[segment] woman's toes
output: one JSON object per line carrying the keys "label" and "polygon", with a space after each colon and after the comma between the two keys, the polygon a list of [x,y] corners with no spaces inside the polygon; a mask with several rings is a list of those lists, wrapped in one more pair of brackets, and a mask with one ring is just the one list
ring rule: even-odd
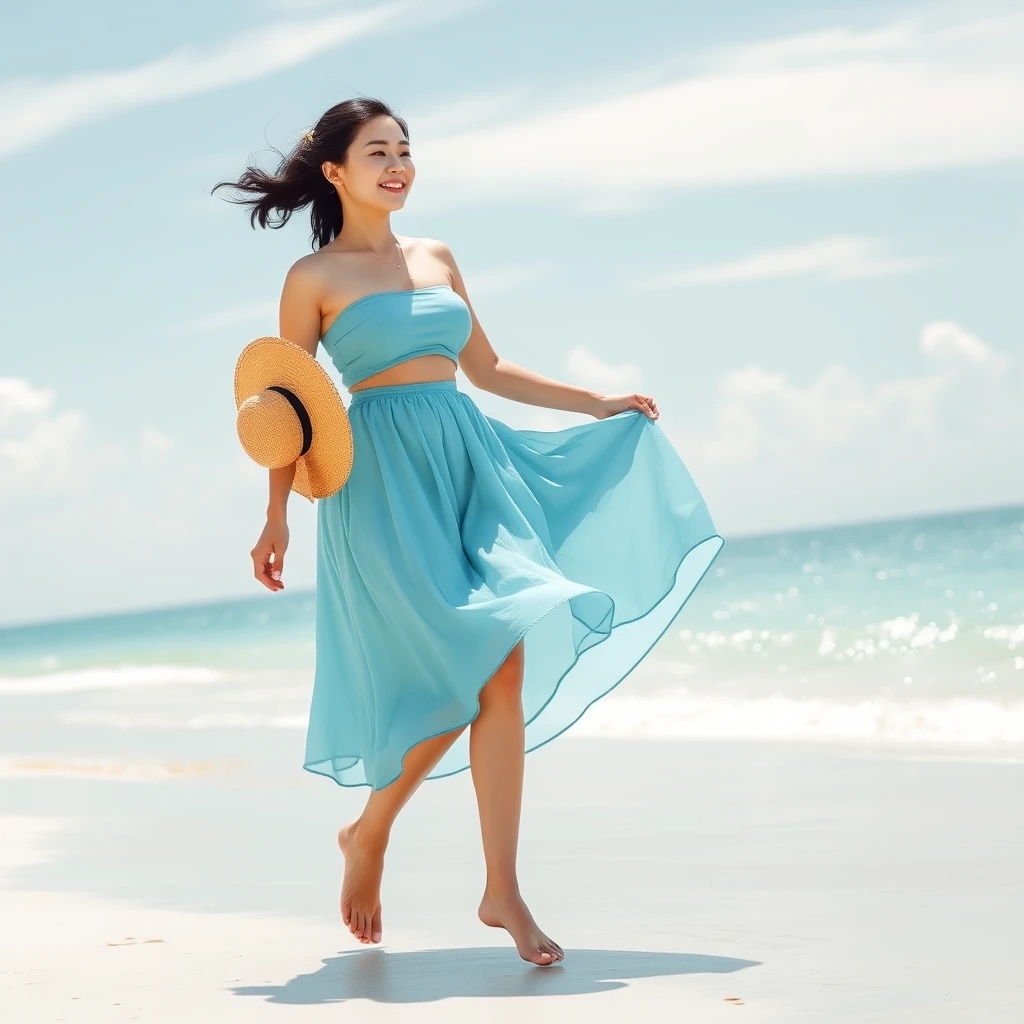
{"label": "woman's toes", "polygon": [[382,912],[379,906],[373,916],[370,926],[370,937],[372,942],[379,943],[382,937]]}

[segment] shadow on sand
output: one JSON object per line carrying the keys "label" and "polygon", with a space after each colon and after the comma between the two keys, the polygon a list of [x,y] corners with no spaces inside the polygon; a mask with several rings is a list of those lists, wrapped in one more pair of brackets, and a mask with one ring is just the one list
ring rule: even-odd
{"label": "shadow on sand", "polygon": [[729,973],[760,964],[756,961],[698,954],[592,949],[567,949],[565,962],[548,967],[535,967],[517,958],[514,950],[507,947],[480,947],[394,952],[379,947],[371,950],[346,952],[322,961],[322,966],[312,973],[299,975],[281,985],[241,986],[230,990],[240,996],[264,996],[268,1002],[283,1004],[317,1004],[362,999],[383,1003],[431,1002],[450,998],[570,995],[603,992],[625,987],[630,979],[705,973]]}

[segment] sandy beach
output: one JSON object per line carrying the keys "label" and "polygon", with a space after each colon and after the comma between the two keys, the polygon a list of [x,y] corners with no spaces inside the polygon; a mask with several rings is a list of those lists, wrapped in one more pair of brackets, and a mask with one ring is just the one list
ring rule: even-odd
{"label": "sandy beach", "polygon": [[359,948],[337,921],[341,864],[332,833],[358,811],[366,792],[344,790],[294,769],[289,744],[257,731],[251,751],[220,762],[165,762],[160,776],[143,755],[74,764],[27,755],[9,759],[2,786],[2,1005],[8,1022],[335,1020],[342,1002],[363,1020],[648,1020],[1019,1022],[1024,1002],[1017,937],[1024,904],[1020,867],[1024,844],[1017,811],[1024,796],[1024,767],[1013,759],[972,760],[950,755],[743,743],[635,742],[567,737],[529,755],[521,857],[523,890],[540,921],[568,951],[565,963],[545,970],[520,962],[508,937],[475,921],[483,871],[469,774],[425,784],[400,818],[388,859],[383,894],[385,940],[379,948]]}
{"label": "sandy beach", "polygon": [[[1024,1024],[1024,305],[1019,298],[1024,226],[1024,1],[613,4],[322,0],[142,5],[6,3],[0,40],[0,156],[5,174],[0,417],[0,1024]],[[521,959],[510,935],[478,920],[486,876],[471,772],[427,780],[397,817],[384,865],[381,944],[361,946],[341,920],[338,833],[408,762],[409,751],[486,707],[479,695],[521,635],[527,748],[518,870],[523,900],[566,959],[544,968]],[[429,773],[463,770],[471,746],[466,729]]]}

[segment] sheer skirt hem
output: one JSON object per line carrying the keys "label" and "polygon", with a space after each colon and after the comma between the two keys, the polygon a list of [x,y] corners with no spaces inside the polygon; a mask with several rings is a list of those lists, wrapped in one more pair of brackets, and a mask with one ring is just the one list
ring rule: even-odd
{"label": "sheer skirt hem", "polygon": [[[618,687],[668,630],[711,567],[724,546],[726,540],[716,532],[706,536],[688,549],[677,563],[670,586],[639,615],[632,619],[616,623],[606,631],[590,627],[575,646],[575,657],[554,683],[549,694],[537,711],[526,720],[527,734],[526,753],[536,750],[561,735],[581,718],[592,705]],[[656,633],[639,636],[627,669],[617,672],[611,683],[589,699],[581,695],[578,709],[573,705],[570,721],[555,725],[551,732],[531,743],[530,734],[539,732],[546,712],[557,697],[566,699],[567,693],[563,686],[574,669],[590,662],[582,660],[589,651],[602,649],[623,626],[639,624],[648,619]],[[304,761],[303,768],[308,772],[330,778],[342,787],[384,789],[402,775],[406,755],[418,744],[441,735],[471,726],[480,714],[480,693],[518,643],[555,610],[582,595],[569,595],[549,604],[542,613],[529,623],[518,628],[506,651],[474,689],[475,708],[469,717],[423,736],[411,743],[401,756],[399,772],[379,786],[365,780],[345,782],[345,776],[359,775],[362,758],[354,753],[338,753],[326,758]],[[697,570],[683,592],[677,594],[670,609],[673,613],[660,626],[651,618],[680,586],[680,574],[689,563]],[[457,768],[439,770],[441,762],[425,776],[424,781],[456,775],[471,767],[467,757]],[[588,593],[606,597],[611,608],[600,622],[614,621],[615,598],[598,588],[587,588]],[[587,643],[595,634],[598,639]]]}

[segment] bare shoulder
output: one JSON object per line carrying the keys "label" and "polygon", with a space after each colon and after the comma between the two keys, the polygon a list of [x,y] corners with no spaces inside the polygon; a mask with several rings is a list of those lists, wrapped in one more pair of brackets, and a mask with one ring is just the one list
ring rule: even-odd
{"label": "bare shoulder", "polygon": [[337,275],[331,272],[336,269],[331,258],[338,259],[335,254],[320,250],[301,256],[288,268],[284,283],[284,292],[314,305],[319,310],[325,301],[329,305],[330,297],[335,290],[334,279]]}
{"label": "bare shoulder", "polygon": [[322,281],[324,277],[326,264],[329,259],[329,254],[319,251],[315,251],[304,255],[296,260],[288,270],[286,277],[298,283],[311,284]]}
{"label": "bare shoulder", "polygon": [[420,238],[411,240],[422,248],[423,252],[429,256],[428,262],[433,261],[445,268],[455,289],[461,292],[464,288],[462,277],[454,256],[449,246],[441,240],[430,238]]}
{"label": "bare shoulder", "polygon": [[421,237],[423,238],[412,238],[405,240],[410,244],[418,246],[429,252],[433,255],[444,258],[445,257],[451,258],[451,249],[443,242],[433,238]]}
{"label": "bare shoulder", "polygon": [[309,295],[316,294],[319,290],[323,277],[317,253],[301,256],[287,270],[284,281],[284,291]]}

